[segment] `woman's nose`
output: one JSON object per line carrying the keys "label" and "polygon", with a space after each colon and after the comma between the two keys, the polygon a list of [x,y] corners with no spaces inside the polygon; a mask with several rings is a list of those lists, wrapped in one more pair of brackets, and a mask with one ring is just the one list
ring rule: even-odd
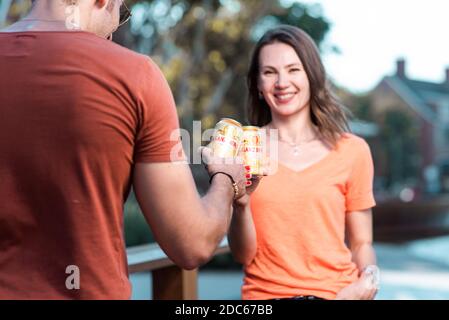
{"label": "woman's nose", "polygon": [[289,83],[288,75],[283,74],[279,73],[277,78],[276,85],[277,88],[284,88],[288,87]]}

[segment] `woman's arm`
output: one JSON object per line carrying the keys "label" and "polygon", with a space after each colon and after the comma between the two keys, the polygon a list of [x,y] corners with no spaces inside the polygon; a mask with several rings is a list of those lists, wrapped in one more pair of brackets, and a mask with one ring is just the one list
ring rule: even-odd
{"label": "woman's arm", "polygon": [[374,280],[370,274],[363,271],[369,266],[376,266],[376,258],[373,246],[372,217],[372,212],[370,208],[368,210],[348,212],[346,222],[349,246],[353,256],[353,262],[357,265],[359,272],[359,279],[338,293],[336,299],[341,300],[370,300],[374,299],[377,293],[377,289],[376,285],[373,285]]}
{"label": "woman's arm", "polygon": [[352,253],[354,262],[357,266],[359,270],[359,276],[368,265],[376,265],[376,257],[373,245],[373,234],[372,209],[361,211],[355,211],[347,213],[346,225],[347,225],[348,238],[350,249]]}
{"label": "woman's arm", "polygon": [[251,184],[246,186],[246,195],[233,203],[233,214],[228,235],[228,240],[234,259],[245,266],[249,265],[253,260],[257,251],[257,240],[256,231],[252,215],[250,204],[250,195],[254,192],[262,178],[262,176],[251,178]]}
{"label": "woman's arm", "polygon": [[234,203],[234,210],[228,234],[229,243],[233,257],[238,262],[246,266],[250,264],[256,255],[257,247],[257,241],[255,228],[249,203],[249,202],[245,205],[241,205]]}

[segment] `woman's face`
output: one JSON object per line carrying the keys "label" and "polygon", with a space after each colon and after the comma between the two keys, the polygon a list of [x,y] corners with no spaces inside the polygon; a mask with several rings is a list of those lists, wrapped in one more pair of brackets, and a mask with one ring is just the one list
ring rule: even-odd
{"label": "woman's face", "polygon": [[292,47],[283,43],[275,43],[265,46],[260,50],[259,61],[260,70],[258,82],[258,90],[262,93],[265,100],[270,107],[272,114],[276,114],[282,116],[287,116],[298,113],[305,108],[309,108],[310,92],[309,80],[300,59]]}

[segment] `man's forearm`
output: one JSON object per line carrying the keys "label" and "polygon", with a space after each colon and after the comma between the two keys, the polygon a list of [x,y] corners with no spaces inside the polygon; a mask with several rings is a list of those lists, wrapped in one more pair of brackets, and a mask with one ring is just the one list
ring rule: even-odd
{"label": "man's forearm", "polygon": [[201,201],[206,215],[204,228],[207,232],[208,243],[210,243],[214,250],[226,234],[230,224],[232,213],[232,205],[234,194],[232,183],[228,177],[224,175],[216,175],[213,180],[211,186],[206,195],[202,197]]}

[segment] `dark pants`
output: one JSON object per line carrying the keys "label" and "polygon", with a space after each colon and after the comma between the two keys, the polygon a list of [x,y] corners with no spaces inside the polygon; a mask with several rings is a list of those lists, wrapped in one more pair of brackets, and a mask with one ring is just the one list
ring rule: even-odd
{"label": "dark pants", "polygon": [[294,297],[286,298],[272,299],[275,300],[327,300],[322,298],[314,296],[296,296]]}

